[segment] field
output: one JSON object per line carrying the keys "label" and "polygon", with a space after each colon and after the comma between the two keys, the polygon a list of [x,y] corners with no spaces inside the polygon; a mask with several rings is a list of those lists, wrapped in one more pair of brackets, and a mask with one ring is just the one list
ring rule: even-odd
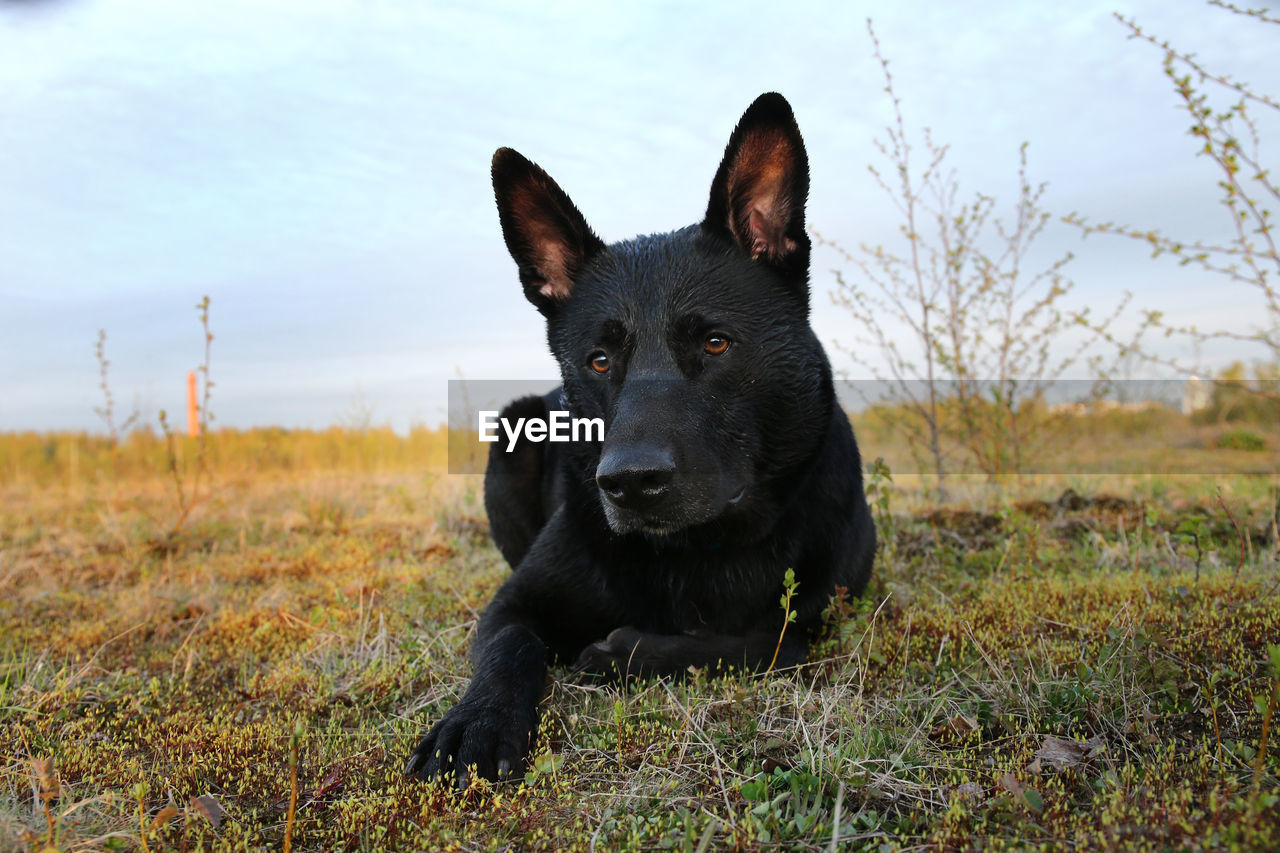
{"label": "field", "polygon": [[[400,775],[414,739],[462,694],[469,676],[466,655],[477,614],[509,571],[488,539],[478,478],[445,475],[443,435],[424,429],[402,438],[381,430],[303,432],[214,433],[196,490],[197,444],[183,439],[171,469],[163,440],[139,433],[114,451],[105,440],[73,435],[0,437],[0,850],[214,850],[961,849],[1280,849],[1280,739],[1270,725],[1280,678],[1280,557],[1275,457],[1203,449],[1199,471],[1242,472],[1262,458],[1272,474],[1131,474],[1163,451],[1121,464],[1095,451],[1096,473],[1046,475],[993,485],[981,478],[959,478],[939,507],[916,477],[874,475],[870,483],[884,545],[866,596],[832,603],[829,632],[806,667],[754,677],[657,681],[620,688],[556,676],[547,687],[541,738],[523,782],[450,793]],[[877,457],[874,425],[865,425],[863,449]],[[1140,442],[1116,433],[1113,444],[1141,454]]]}

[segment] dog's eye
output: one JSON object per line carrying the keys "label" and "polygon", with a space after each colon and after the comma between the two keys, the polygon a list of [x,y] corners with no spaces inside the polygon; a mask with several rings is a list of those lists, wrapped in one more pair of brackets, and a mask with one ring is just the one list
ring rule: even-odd
{"label": "dog's eye", "polygon": [[715,356],[721,355],[725,353],[730,345],[729,339],[721,335],[713,334],[707,337],[704,343],[704,351],[708,354]]}
{"label": "dog's eye", "polygon": [[610,367],[610,363],[608,355],[602,351],[598,351],[591,356],[589,363],[592,369],[599,374],[607,373]]}

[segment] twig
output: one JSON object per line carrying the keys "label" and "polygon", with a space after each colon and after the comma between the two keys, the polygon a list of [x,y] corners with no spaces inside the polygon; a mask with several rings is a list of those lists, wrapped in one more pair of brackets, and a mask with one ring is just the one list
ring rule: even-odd
{"label": "twig", "polygon": [[289,809],[287,814],[285,834],[283,849],[286,853],[290,853],[292,844],[292,837],[295,820],[298,795],[297,769],[301,723],[299,719],[295,724],[291,739],[290,760],[290,784],[291,782]]}
{"label": "twig", "polygon": [[1223,498],[1221,487],[1219,486],[1217,490],[1217,498],[1218,502],[1223,508],[1234,527],[1240,544],[1240,557],[1233,577],[1237,577],[1245,561],[1246,549],[1245,539],[1237,522],[1233,514]]}
{"label": "twig", "polygon": [[784,612],[783,624],[778,639],[773,656],[766,672],[772,672],[777,661],[785,635],[788,624],[795,621],[796,613],[791,607],[792,598],[798,585],[792,568],[787,568],[784,579],[784,595],[780,602]]}
{"label": "twig", "polygon": [[1268,739],[1272,720],[1277,702],[1277,697],[1280,693],[1280,678],[1273,678],[1273,687],[1263,722],[1259,745],[1255,761],[1253,786],[1256,793],[1259,789],[1268,747]]}

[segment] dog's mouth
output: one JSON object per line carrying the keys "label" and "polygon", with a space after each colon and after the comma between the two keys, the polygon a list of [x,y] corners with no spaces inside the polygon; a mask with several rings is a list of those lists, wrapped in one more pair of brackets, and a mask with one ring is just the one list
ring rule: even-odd
{"label": "dog's mouth", "polygon": [[727,499],[721,498],[722,503],[717,504],[704,495],[701,500],[694,498],[683,501],[676,500],[642,510],[622,507],[610,500],[606,492],[601,494],[606,519],[615,533],[640,533],[650,536],[662,537],[676,534],[683,530],[709,522],[734,509],[742,503],[748,491],[747,486],[742,486]]}

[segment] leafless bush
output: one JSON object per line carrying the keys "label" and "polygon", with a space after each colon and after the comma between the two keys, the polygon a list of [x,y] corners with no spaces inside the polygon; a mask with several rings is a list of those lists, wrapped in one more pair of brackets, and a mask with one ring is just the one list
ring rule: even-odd
{"label": "leafless bush", "polygon": [[[1191,123],[1189,133],[1197,142],[1199,155],[1209,158],[1217,167],[1221,201],[1231,225],[1230,235],[1224,242],[1205,238],[1176,239],[1153,230],[1107,222],[1094,224],[1075,212],[1065,219],[1086,234],[1099,233],[1124,237],[1146,244],[1154,257],[1169,256],[1185,267],[1197,268],[1241,287],[1240,294],[1252,294],[1249,313],[1256,325],[1248,329],[1207,329],[1169,323],[1160,311],[1148,310],[1137,338],[1121,342],[1102,329],[1108,340],[1137,353],[1144,361],[1173,369],[1182,374],[1211,373],[1206,367],[1158,354],[1140,343],[1142,331],[1155,330],[1199,346],[1212,341],[1232,343],[1251,352],[1264,364],[1280,364],[1280,256],[1277,252],[1273,206],[1280,201],[1280,188],[1264,157],[1260,121],[1280,119],[1280,98],[1206,66],[1194,56],[1145,31],[1134,19],[1115,14],[1132,37],[1164,51],[1163,69]],[[1270,16],[1265,9],[1244,9],[1222,0],[1210,0],[1212,5],[1264,27],[1280,25],[1280,18]]]}
{"label": "leafless bush", "polygon": [[[923,165],[917,160],[888,64],[869,20],[868,28],[894,110],[894,121],[875,144],[890,167],[869,169],[899,212],[902,240],[897,248],[863,245],[851,252],[820,236],[819,241],[836,249],[858,271],[855,277],[837,269],[833,299],[850,313],[858,330],[852,345],[839,347],[887,388],[888,396],[909,415],[903,424],[917,453],[942,485],[949,472],[969,465],[992,477],[1022,471],[1047,433],[1038,427],[1045,411],[1044,386],[1087,358],[1088,347],[1106,335],[1123,303],[1110,315],[1094,322],[1085,311],[1068,311],[1064,302],[1075,286],[1064,274],[1070,253],[1039,266],[1032,248],[1052,216],[1041,207],[1045,184],[1033,184],[1027,174],[1027,145],[1019,147],[1018,196],[1010,212],[999,214],[997,198],[980,192],[963,199],[956,172],[945,165],[949,146],[937,143],[927,128],[923,134]],[[898,335],[903,326],[910,332],[904,341]]]}

